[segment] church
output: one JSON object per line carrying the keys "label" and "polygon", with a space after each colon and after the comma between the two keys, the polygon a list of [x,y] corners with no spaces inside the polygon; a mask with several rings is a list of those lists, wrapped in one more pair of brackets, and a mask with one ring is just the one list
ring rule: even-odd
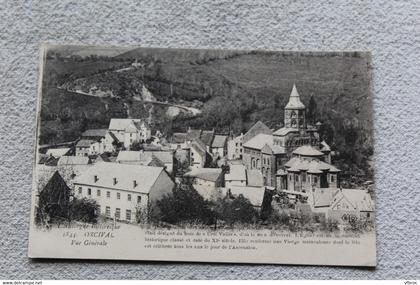
{"label": "church", "polygon": [[[251,170],[256,169],[262,172],[264,185],[279,189],[288,185],[288,180],[282,179],[282,174],[287,172],[286,169],[289,162],[290,165],[290,160],[296,159],[296,151],[300,148],[298,152],[308,150],[309,153],[316,152],[315,158],[324,163],[331,163],[330,148],[325,142],[320,142],[318,128],[308,124],[306,117],[306,108],[302,101],[295,85],[293,86],[289,100],[285,107],[283,127],[271,133],[261,133],[257,134],[243,144],[243,154],[242,161],[246,168]],[[306,149],[310,146],[310,150]],[[303,157],[299,155],[299,159]]]}

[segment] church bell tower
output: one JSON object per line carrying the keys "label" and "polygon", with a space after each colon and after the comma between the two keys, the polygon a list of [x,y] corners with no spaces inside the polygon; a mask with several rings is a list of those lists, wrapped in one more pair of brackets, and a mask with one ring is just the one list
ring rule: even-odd
{"label": "church bell tower", "polygon": [[284,127],[287,128],[302,129],[306,129],[306,109],[305,105],[301,102],[299,93],[296,88],[295,84],[294,84],[289,100],[285,108],[284,121]]}

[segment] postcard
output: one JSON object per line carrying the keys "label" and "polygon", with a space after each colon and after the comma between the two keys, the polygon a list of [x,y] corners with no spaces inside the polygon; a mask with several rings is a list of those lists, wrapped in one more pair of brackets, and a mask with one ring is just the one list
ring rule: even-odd
{"label": "postcard", "polygon": [[371,83],[371,56],[369,52],[320,52],[236,50],[165,49],[159,48],[44,45],[41,52],[36,141],[28,256],[32,258],[54,258],[281,264],[304,264],[358,266],[376,266],[376,258],[373,114]]}

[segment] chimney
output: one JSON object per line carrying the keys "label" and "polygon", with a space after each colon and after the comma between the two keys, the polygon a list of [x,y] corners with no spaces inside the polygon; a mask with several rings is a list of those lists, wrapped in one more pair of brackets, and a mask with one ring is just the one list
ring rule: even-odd
{"label": "chimney", "polygon": [[94,182],[96,183],[98,180],[98,176],[96,175],[94,175]]}
{"label": "chimney", "polygon": [[137,184],[136,180],[134,180],[133,183],[133,188],[136,188]]}
{"label": "chimney", "polygon": [[117,184],[117,178],[114,177],[113,179],[113,183],[114,185]]}

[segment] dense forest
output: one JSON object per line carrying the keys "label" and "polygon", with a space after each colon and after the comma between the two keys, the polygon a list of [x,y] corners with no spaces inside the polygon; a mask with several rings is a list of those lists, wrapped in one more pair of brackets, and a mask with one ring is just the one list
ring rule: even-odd
{"label": "dense forest", "polygon": [[[169,136],[173,131],[184,131],[189,126],[196,128],[213,128],[220,133],[233,132],[237,134],[244,132],[257,120],[261,120],[271,128],[276,129],[282,126],[284,107],[295,83],[306,107],[310,123],[322,122],[321,136],[336,152],[335,162],[344,170],[342,174],[351,180],[374,178],[370,165],[373,147],[372,105],[370,87],[370,56],[366,53],[299,53],[287,52],[161,49],[140,48],[119,53],[114,56],[83,53],[73,53],[67,50],[65,54],[56,49],[47,52],[43,75],[40,144],[44,144],[75,140],[85,128],[107,127],[110,117],[149,117],[150,104],[144,104],[141,99],[142,87],[146,87],[158,101],[166,102],[199,108],[203,112],[198,116],[181,113],[174,118],[167,116],[167,107],[154,105],[153,112],[154,127]],[[67,91],[73,88],[87,93],[94,89],[112,96],[87,96]]]}

